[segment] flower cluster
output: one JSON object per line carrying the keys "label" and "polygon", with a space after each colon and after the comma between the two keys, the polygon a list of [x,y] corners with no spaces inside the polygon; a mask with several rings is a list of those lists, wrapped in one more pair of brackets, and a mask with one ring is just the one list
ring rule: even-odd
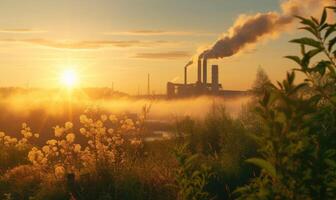
{"label": "flower cluster", "polygon": [[3,132],[0,132],[0,145],[2,145],[6,147],[15,147],[19,149],[24,149],[31,145],[30,140],[34,138],[39,138],[39,134],[34,133],[32,132],[30,127],[28,127],[26,123],[23,123],[21,133],[22,137],[19,139],[15,137],[12,137]]}
{"label": "flower cluster", "polygon": [[[65,123],[64,126],[58,126],[54,127],[54,138],[46,141],[46,144],[40,148],[34,147],[31,150],[28,154],[29,161],[35,166],[45,170],[54,172],[55,177],[62,178],[67,173],[75,173],[80,171],[83,169],[88,170],[97,168],[97,166],[119,166],[125,161],[125,144],[128,143],[136,147],[142,146],[142,141],[139,136],[139,133],[142,129],[142,124],[144,121],[144,117],[139,117],[135,120],[130,118],[125,115],[115,116],[117,115],[100,115],[87,113],[80,116],[80,122],[82,126],[79,130],[80,135],[86,138],[86,142],[81,145],[75,142],[76,138],[76,135],[73,131],[74,125],[70,122]],[[25,124],[22,134],[27,138],[34,136]]]}
{"label": "flower cluster", "polygon": [[35,148],[37,147],[32,148],[28,155],[28,158],[30,162],[43,168],[50,170],[50,168],[53,168],[56,176],[60,174],[61,168],[68,172],[74,172],[80,169],[81,165],[81,153],[82,153],[80,144],[75,144],[75,135],[72,131],[74,125],[70,122],[66,122],[63,128],[59,126],[54,127],[54,133],[55,139],[51,139],[47,141],[45,145],[41,149]]}

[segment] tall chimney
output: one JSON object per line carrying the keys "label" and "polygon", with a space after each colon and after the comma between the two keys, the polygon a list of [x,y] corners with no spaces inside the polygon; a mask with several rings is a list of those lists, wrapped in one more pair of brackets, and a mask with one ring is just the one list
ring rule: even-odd
{"label": "tall chimney", "polygon": [[207,84],[207,60],[205,56],[203,59],[203,84],[207,85],[205,84]]}
{"label": "tall chimney", "polygon": [[212,91],[214,92],[218,92],[219,88],[219,82],[218,69],[218,65],[212,65]]}
{"label": "tall chimney", "polygon": [[184,84],[187,85],[187,67],[188,66],[184,67]]}
{"label": "tall chimney", "polygon": [[201,59],[198,59],[198,71],[197,75],[198,79],[197,77],[197,82],[201,83],[202,82],[201,78],[202,72],[202,64]]}

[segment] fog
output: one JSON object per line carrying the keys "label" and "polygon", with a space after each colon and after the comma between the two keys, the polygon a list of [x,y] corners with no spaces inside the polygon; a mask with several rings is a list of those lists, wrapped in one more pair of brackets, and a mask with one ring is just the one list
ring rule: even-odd
{"label": "fog", "polygon": [[201,119],[206,115],[214,104],[219,104],[225,106],[226,110],[230,115],[235,116],[239,114],[242,105],[246,103],[250,99],[247,96],[243,97],[229,98],[202,96],[203,97],[184,99],[175,99],[171,100],[163,99],[149,99],[129,97],[95,98],[90,97],[84,93],[78,93],[72,94],[65,91],[32,91],[28,92],[17,92],[6,95],[2,95],[0,102],[1,113],[0,114],[0,130],[17,135],[23,122],[28,123],[34,131],[43,134],[52,134],[52,127],[67,121],[73,121],[76,128],[79,128],[79,116],[88,108],[94,107],[98,109],[100,114],[118,114],[123,113],[136,114],[140,114],[144,106],[150,106],[150,111],[147,118],[152,121],[159,121],[167,123],[173,123],[178,118],[189,116],[196,119]]}

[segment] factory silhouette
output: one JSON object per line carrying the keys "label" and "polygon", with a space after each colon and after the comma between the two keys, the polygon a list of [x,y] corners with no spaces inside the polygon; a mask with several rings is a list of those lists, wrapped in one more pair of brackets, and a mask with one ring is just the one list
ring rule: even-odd
{"label": "factory silhouette", "polygon": [[208,61],[207,57],[203,56],[203,57],[200,56],[197,63],[197,79],[196,83],[188,83],[188,68],[194,61],[190,61],[184,68],[184,83],[179,83],[167,82],[167,98],[178,98],[198,96],[204,95],[223,96],[231,97],[248,95],[248,91],[224,90],[222,85],[219,81],[219,66],[215,64],[211,66],[211,82],[208,81]]}

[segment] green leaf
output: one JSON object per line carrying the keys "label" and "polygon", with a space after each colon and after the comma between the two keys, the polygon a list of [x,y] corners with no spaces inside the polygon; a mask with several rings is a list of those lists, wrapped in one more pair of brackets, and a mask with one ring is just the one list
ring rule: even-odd
{"label": "green leaf", "polygon": [[311,57],[313,57],[319,53],[323,51],[323,48],[317,48],[319,49],[314,49],[307,52],[307,54]]}
{"label": "green leaf", "polygon": [[328,47],[329,53],[331,51],[333,47],[336,42],[336,37],[334,38],[329,41]]}
{"label": "green leaf", "polygon": [[318,36],[317,31],[314,29],[310,27],[302,27],[298,29],[301,29],[306,30],[313,34],[314,36]]}
{"label": "green leaf", "polygon": [[331,25],[333,26],[329,26],[329,27],[325,33],[324,38],[325,39],[327,39],[329,35],[335,31],[336,29],[335,30],[335,25]]}
{"label": "green leaf", "polygon": [[301,23],[307,25],[312,28],[316,30],[317,28],[317,26],[314,21],[313,21],[309,19],[303,18],[305,17],[295,16],[300,19],[301,19]]}
{"label": "green leaf", "polygon": [[308,69],[311,58],[318,54],[318,53],[322,52],[323,49],[319,48],[321,49],[314,49],[307,52],[302,59],[301,64],[303,70],[307,70]]}
{"label": "green leaf", "polygon": [[295,43],[306,45],[318,48],[322,48],[320,47],[322,46],[320,42],[315,40],[311,38],[303,37],[305,38],[295,39],[290,41],[290,42]]}
{"label": "green leaf", "polygon": [[253,164],[265,170],[271,177],[275,178],[276,176],[276,170],[274,166],[270,163],[267,161],[263,159],[257,158],[251,158],[245,161],[252,164]]}
{"label": "green leaf", "polygon": [[307,85],[307,83],[302,83],[298,85],[293,88],[289,93],[290,94],[294,94],[302,88],[306,87]]}
{"label": "green leaf", "polygon": [[301,61],[299,57],[297,56],[286,56],[284,57],[294,61],[295,62],[300,65],[301,65]]}
{"label": "green leaf", "polygon": [[321,31],[330,26],[326,23],[322,25],[321,25],[319,29],[319,31]]}
{"label": "green leaf", "polygon": [[336,7],[334,6],[329,6],[325,8],[336,10]]}
{"label": "green leaf", "polygon": [[320,25],[324,24],[326,20],[327,16],[327,12],[325,8],[323,11],[323,13],[320,20]]}
{"label": "green leaf", "polygon": [[312,21],[317,25],[319,25],[319,24],[318,20],[314,17],[311,17]]}
{"label": "green leaf", "polygon": [[326,69],[330,63],[329,61],[320,61],[313,69],[313,70],[318,72],[323,76],[325,73]]}

